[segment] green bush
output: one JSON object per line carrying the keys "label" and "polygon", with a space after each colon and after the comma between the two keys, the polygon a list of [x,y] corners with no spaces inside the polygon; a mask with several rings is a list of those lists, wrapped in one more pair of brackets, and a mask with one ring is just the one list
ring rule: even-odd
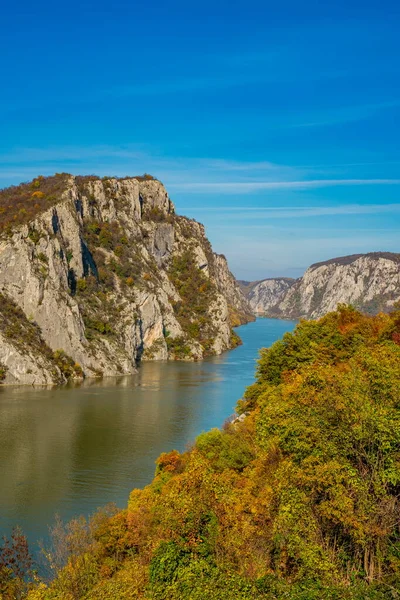
{"label": "green bush", "polygon": [[85,278],[81,278],[77,280],[76,285],[77,292],[83,292],[87,290],[87,282]]}
{"label": "green bush", "polygon": [[84,322],[86,331],[97,332],[103,335],[111,335],[115,332],[112,327],[108,322],[97,319],[93,319],[89,317],[84,317]]}
{"label": "green bush", "polygon": [[188,562],[189,557],[187,552],[181,548],[174,542],[162,542],[154,553],[149,567],[150,579],[151,583],[156,584],[170,584],[176,579],[178,568],[183,564]]}
{"label": "green bush", "polygon": [[42,234],[32,227],[29,230],[28,236],[31,241],[36,245],[40,240],[42,236]]}
{"label": "green bush", "polygon": [[0,382],[4,381],[4,380],[6,377],[7,371],[7,367],[1,363],[0,364]]}
{"label": "green bush", "polygon": [[181,336],[174,338],[168,337],[166,338],[166,342],[169,353],[173,354],[177,358],[183,358],[191,356],[191,348],[187,344],[185,338]]}
{"label": "green bush", "polygon": [[213,324],[213,319],[209,312],[210,305],[215,300],[217,290],[211,281],[197,265],[192,250],[188,250],[173,258],[168,270],[168,276],[179,294],[181,300],[173,304],[174,313],[184,332],[190,337],[201,343],[205,355],[210,353],[216,333]]}
{"label": "green bush", "polygon": [[[62,194],[65,189],[68,176],[67,174],[56,174],[55,176],[49,177],[39,176],[31,182],[23,183],[0,190],[0,234],[4,232],[10,235],[15,227],[32,222],[36,216],[58,202],[61,198]],[[36,234],[30,232],[29,236],[36,245],[40,238],[36,238]]]}
{"label": "green bush", "polygon": [[48,263],[48,259],[46,255],[42,252],[39,252],[38,254],[38,258],[41,262]]}
{"label": "green bush", "polygon": [[200,434],[196,440],[196,447],[211,463],[216,470],[233,469],[240,471],[244,469],[251,461],[255,457],[246,440],[240,438],[229,433],[215,428],[207,432]]}

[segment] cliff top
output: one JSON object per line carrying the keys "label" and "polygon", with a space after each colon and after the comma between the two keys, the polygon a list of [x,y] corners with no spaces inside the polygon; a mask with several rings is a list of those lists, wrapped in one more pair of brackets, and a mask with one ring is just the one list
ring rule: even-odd
{"label": "cliff top", "polygon": [[241,280],[237,280],[239,285],[242,289],[243,290],[249,290],[257,285],[266,281],[282,281],[290,283],[292,283],[296,281],[296,279],[282,276],[283,277],[274,277],[266,278],[261,280],[251,281]]}
{"label": "cliff top", "polygon": [[343,266],[351,264],[360,258],[367,257],[373,260],[377,260],[381,258],[385,258],[391,260],[395,262],[400,263],[400,253],[395,253],[387,252],[381,251],[383,252],[374,252],[362,254],[356,254],[333,258],[328,260],[315,263],[310,266],[308,270],[319,268],[317,267],[334,264]]}
{"label": "cliff top", "polygon": [[90,182],[97,181],[103,181],[113,180],[122,181],[135,179],[140,182],[151,181],[159,181],[148,173],[141,176],[127,177],[100,177],[95,175],[81,176],[73,176],[67,173],[57,173],[53,176],[49,176],[45,177],[40,175],[31,181],[8,187],[0,190],[0,233],[30,222],[39,214],[43,212],[60,201],[63,193],[67,189],[72,177],[77,186],[81,187]]}

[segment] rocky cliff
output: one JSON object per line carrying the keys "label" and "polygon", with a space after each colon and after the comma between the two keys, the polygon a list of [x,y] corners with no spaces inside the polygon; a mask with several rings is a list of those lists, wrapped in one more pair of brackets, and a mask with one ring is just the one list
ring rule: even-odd
{"label": "rocky cliff", "polygon": [[305,273],[303,277],[294,282],[274,306],[270,307],[266,312],[270,316],[293,319],[302,318],[318,318],[331,311],[335,310],[338,304],[351,304],[361,311],[372,314],[382,311],[386,312],[391,310],[394,303],[400,299],[400,254],[379,252],[341,257],[312,265]]}
{"label": "rocky cliff", "polygon": [[255,321],[254,312],[239,282],[237,281],[229,270],[225,255],[215,254],[215,261],[217,277],[217,284],[221,293],[225,294],[228,300],[228,309],[232,326],[236,326],[248,322]]}
{"label": "rocky cliff", "polygon": [[256,314],[266,314],[275,306],[294,283],[296,280],[289,278],[271,278],[260,281],[252,282],[239,282],[240,286],[248,301],[252,310]]}
{"label": "rocky cliff", "polygon": [[214,254],[201,224],[176,214],[174,206],[162,184],[150,177],[119,179],[115,178],[77,177],[65,174],[47,178],[39,177],[31,182],[0,191],[0,378],[10,383],[45,384],[62,381],[69,377],[126,374],[134,372],[138,361],[173,359],[195,360],[227,350],[239,342],[231,327],[250,320],[251,312],[223,257]]}

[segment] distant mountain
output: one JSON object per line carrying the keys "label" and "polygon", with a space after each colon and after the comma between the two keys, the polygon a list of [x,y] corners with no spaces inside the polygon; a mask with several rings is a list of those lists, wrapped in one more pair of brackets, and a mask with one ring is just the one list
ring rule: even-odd
{"label": "distant mountain", "polygon": [[290,288],[295,283],[296,279],[286,278],[271,278],[259,281],[251,282],[240,281],[238,282],[241,289],[247,298],[251,307],[255,314],[264,314],[271,310]]}
{"label": "distant mountain", "polygon": [[392,308],[394,303],[400,299],[400,254],[385,252],[375,252],[334,258],[329,260],[311,265],[302,277],[296,280],[283,279],[268,279],[258,282],[249,283],[245,286],[241,285],[249,300],[252,309],[256,313],[278,318],[296,319],[301,318],[318,318],[331,311],[335,310],[338,304],[351,304],[363,312],[375,314],[381,311],[387,312]]}

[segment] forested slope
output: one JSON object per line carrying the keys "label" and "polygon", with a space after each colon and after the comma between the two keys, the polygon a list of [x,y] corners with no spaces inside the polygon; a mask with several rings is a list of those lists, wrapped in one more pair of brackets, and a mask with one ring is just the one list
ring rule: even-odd
{"label": "forested slope", "polygon": [[50,585],[40,584],[29,592],[29,600],[86,598],[91,600],[141,598],[177,600],[279,598],[303,599],[391,599],[399,597],[400,569],[399,504],[400,476],[400,311],[371,317],[344,306],[317,321],[301,322],[294,331],[261,353],[256,380],[238,404],[239,419],[222,429],[201,434],[192,449],[183,454],[173,451],[160,456],[152,485],[132,492],[127,509],[113,514],[99,513],[89,523],[77,522],[57,538],[64,550],[63,561],[52,563],[55,578]]}

